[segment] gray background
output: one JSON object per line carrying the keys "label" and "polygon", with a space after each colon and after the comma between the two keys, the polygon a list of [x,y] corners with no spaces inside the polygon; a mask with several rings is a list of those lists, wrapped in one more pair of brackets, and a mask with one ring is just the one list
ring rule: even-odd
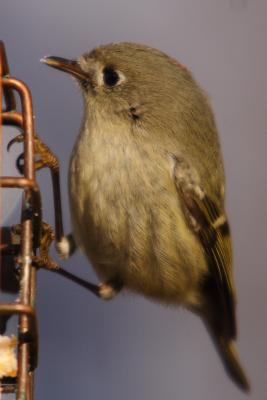
{"label": "gray background", "polygon": [[[227,177],[227,208],[233,232],[235,275],[238,294],[239,350],[253,387],[251,399],[265,399],[267,388],[267,352],[266,348],[267,326],[266,316],[267,282],[266,227],[266,167],[267,61],[266,44],[267,26],[266,22],[267,0],[149,0],[122,1],[116,0],[38,0],[0,0],[0,37],[5,41],[13,74],[26,82],[32,90],[37,130],[40,135],[59,157],[62,170],[62,188],[66,231],[70,230],[66,184],[66,179],[69,155],[79,127],[82,102],[76,86],[68,77],[40,64],[39,59],[46,54],[73,58],[99,44],[115,41],[135,41],[152,45],[172,55],[188,66],[210,95],[220,132]],[[111,303],[101,302],[82,289],[49,272],[41,271],[38,275],[38,309],[40,329],[40,361],[36,379],[36,399],[113,399],[144,400],[241,399],[246,397],[227,378],[201,321],[183,310],[165,308],[138,297],[121,295]],[[49,174],[45,171],[38,174],[42,190],[46,220],[53,222],[52,201]],[[86,259],[78,254],[64,265],[86,279],[95,279]]]}

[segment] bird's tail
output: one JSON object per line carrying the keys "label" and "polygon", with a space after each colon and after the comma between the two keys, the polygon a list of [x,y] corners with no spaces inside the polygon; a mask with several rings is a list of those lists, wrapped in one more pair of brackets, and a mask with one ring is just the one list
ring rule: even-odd
{"label": "bird's tail", "polygon": [[250,389],[250,385],[245,373],[241,365],[235,345],[233,340],[227,340],[223,338],[219,338],[213,335],[212,335],[215,346],[222,360],[224,366],[227,373],[230,377],[243,391],[248,392]]}

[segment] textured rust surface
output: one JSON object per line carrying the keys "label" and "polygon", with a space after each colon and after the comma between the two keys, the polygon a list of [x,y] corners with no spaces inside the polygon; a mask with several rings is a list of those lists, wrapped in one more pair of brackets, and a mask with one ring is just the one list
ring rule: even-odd
{"label": "textured rust surface", "polygon": [[[19,252],[14,250],[14,256],[20,269],[20,284],[19,301],[11,304],[0,304],[0,317],[8,317],[14,315],[18,315],[19,320],[18,331],[18,368],[17,379],[13,380],[4,379],[1,383],[1,389],[5,392],[16,392],[16,398],[20,400],[31,400],[33,391],[32,384],[32,371],[37,367],[38,347],[38,338],[36,316],[34,307],[35,287],[36,283],[35,276],[35,268],[33,268],[31,260],[34,249],[33,246],[33,219],[29,210],[29,205],[34,204],[34,192],[38,192],[38,186],[35,180],[34,155],[34,133],[32,103],[30,91],[23,82],[10,76],[4,44],[0,41],[0,144],[2,153],[2,124],[19,127],[23,133],[24,137],[24,172],[22,177],[0,176],[0,186],[5,187],[7,191],[16,188],[22,188],[22,208],[21,219],[19,222],[21,228],[20,235]],[[0,251],[4,253],[8,248],[12,256],[12,243],[2,243],[2,238],[0,235]],[[21,112],[18,112],[14,94],[16,91],[19,95],[21,106]],[[4,255],[1,255],[1,266],[5,259]]]}

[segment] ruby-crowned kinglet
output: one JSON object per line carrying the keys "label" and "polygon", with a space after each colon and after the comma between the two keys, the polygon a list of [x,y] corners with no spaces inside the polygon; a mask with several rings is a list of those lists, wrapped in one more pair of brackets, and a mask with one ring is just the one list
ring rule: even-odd
{"label": "ruby-crowned kinglet", "polygon": [[[201,316],[212,337],[229,375],[244,390],[249,390],[249,384],[240,364],[234,345],[236,337],[236,320],[235,315],[236,301],[232,270],[232,254],[229,227],[224,207],[224,170],[214,117],[206,96],[187,69],[179,63],[156,49],[132,43],[119,43],[99,47],[75,60],[68,60],[57,57],[46,57],[42,62],[73,75],[79,83],[84,99],[84,115],[80,132],[72,153],[69,171],[69,188],[71,212],[75,242],[86,254],[97,274],[104,283],[99,286],[99,295],[104,298],[111,298],[123,287],[163,303],[181,305]],[[68,242],[66,238],[57,245],[63,255],[68,253]]]}

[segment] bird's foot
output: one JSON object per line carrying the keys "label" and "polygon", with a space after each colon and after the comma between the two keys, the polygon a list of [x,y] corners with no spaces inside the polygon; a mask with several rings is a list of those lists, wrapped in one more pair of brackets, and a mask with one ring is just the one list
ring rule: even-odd
{"label": "bird's foot", "polygon": [[[57,157],[56,157],[45,143],[35,134],[34,139],[34,149],[35,153],[39,158],[34,161],[35,170],[38,170],[47,167],[53,170],[59,170],[59,165]],[[20,143],[24,142],[24,134],[19,134],[8,143],[7,148],[8,151],[14,143]],[[17,158],[17,167],[20,173],[23,174],[24,168],[24,152]]]}
{"label": "bird's foot", "polygon": [[123,286],[122,282],[119,279],[115,278],[106,282],[100,283],[98,286],[98,295],[101,299],[106,300],[110,300],[112,299],[119,293]]}
{"label": "bird's foot", "polygon": [[76,246],[74,238],[72,234],[68,234],[67,236],[63,236],[60,240],[55,243],[55,247],[58,255],[61,259],[65,260],[69,258],[74,252],[76,248]]}
{"label": "bird's foot", "polygon": [[55,245],[56,251],[59,257],[63,260],[65,260],[69,258],[70,254],[70,244],[66,236],[63,237],[59,240],[61,241],[56,242]]}
{"label": "bird's foot", "polygon": [[[38,255],[32,255],[32,264],[38,268],[43,268],[51,270],[59,269],[59,265],[50,258],[49,253],[50,246],[54,239],[54,233],[52,227],[46,222],[42,221],[41,236],[38,248]],[[16,242],[20,244],[22,231],[22,227],[21,223],[16,225],[13,225],[11,229],[12,235],[16,238]],[[16,257],[16,261],[19,265],[21,263],[20,254]]]}
{"label": "bird's foot", "polygon": [[42,231],[39,250],[39,255],[34,255],[32,258],[34,265],[38,268],[43,268],[51,270],[56,270],[60,268],[58,264],[52,260],[50,256],[49,255],[49,250],[52,242],[54,241],[55,237],[54,232],[51,226],[47,223],[43,221],[42,224]]}
{"label": "bird's foot", "polygon": [[101,299],[106,300],[110,300],[114,298],[117,294],[118,292],[113,286],[108,283],[100,283],[98,287],[98,294]]}
{"label": "bird's foot", "polygon": [[32,261],[35,267],[40,268],[42,268],[50,270],[57,270],[60,268],[58,264],[52,260],[50,256],[48,255],[46,256],[42,255],[44,256],[37,255],[39,256],[34,256],[32,257]]}

